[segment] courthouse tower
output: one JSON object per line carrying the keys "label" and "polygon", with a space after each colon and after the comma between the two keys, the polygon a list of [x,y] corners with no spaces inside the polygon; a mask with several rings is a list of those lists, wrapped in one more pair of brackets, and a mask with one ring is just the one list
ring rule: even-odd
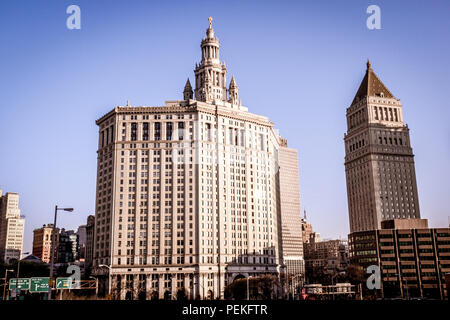
{"label": "courthouse tower", "polygon": [[[93,267],[96,274],[102,279],[111,279],[112,294],[119,298],[175,298],[180,292],[191,298],[212,298],[223,297],[225,287],[237,278],[268,274],[279,275],[284,269],[281,224],[293,223],[295,218],[282,216],[282,207],[289,216],[298,213],[298,222],[300,227],[299,202],[291,197],[299,197],[297,157],[278,134],[267,117],[251,113],[240,103],[236,81],[232,79],[229,98],[226,89],[226,69],[219,59],[219,40],[214,36],[211,20],[201,43],[202,61],[195,68],[195,94],[189,79],[185,84],[182,100],[166,101],[165,106],[118,106],[96,121],[99,128],[97,182]],[[295,234],[296,228],[287,228],[292,233],[284,244],[288,248],[289,268],[301,271],[303,254],[300,233]],[[288,198],[280,195],[279,185],[285,185],[285,177],[293,191]],[[283,159],[284,171],[279,172],[277,149],[282,147],[285,155]]]}
{"label": "courthouse tower", "polygon": [[414,157],[411,146],[408,126],[404,124],[401,101],[393,95],[376,75],[368,61],[365,76],[351,104],[346,113],[347,119],[347,132],[344,139],[346,152],[345,161],[349,216],[351,233],[361,231],[381,229],[381,221],[395,219],[420,218],[418,195],[414,163]]}

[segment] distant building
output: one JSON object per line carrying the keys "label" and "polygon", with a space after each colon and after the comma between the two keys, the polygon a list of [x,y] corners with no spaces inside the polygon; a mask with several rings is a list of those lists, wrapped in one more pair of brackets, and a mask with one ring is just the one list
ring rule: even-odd
{"label": "distant building", "polygon": [[19,195],[16,193],[7,192],[4,196],[0,188],[0,262],[9,263],[13,259],[20,259],[22,254],[24,232],[25,218],[21,214],[19,207]]}
{"label": "distant building", "polygon": [[[35,229],[33,232],[33,249],[32,251],[33,255],[37,257],[46,263],[50,263],[51,257],[51,253],[52,239],[51,237],[53,229],[53,224],[43,225],[43,228]],[[56,230],[55,248],[54,249],[56,254],[56,248],[58,248],[59,236],[59,230],[57,227]]]}
{"label": "distant building", "polygon": [[59,236],[58,250],[57,259],[57,263],[66,263],[75,262],[78,258],[79,254],[78,251],[78,236],[73,230],[69,230],[61,229]]}
{"label": "distant building", "polygon": [[327,273],[334,273],[344,271],[348,265],[348,248],[347,241],[343,240],[329,240],[327,241],[312,242],[305,244],[304,250],[306,270],[306,273],[309,274],[317,270]]}
{"label": "distant building", "polygon": [[78,259],[79,261],[83,262],[85,261],[86,253],[86,239],[87,235],[86,230],[86,225],[83,225],[79,226],[77,231],[76,233],[78,236],[78,254],[79,252]]}
{"label": "distant building", "polygon": [[301,219],[301,223],[302,241],[304,246],[305,244],[306,243],[319,242],[321,241],[319,233],[313,231],[313,229],[312,224],[308,223],[306,217],[306,210],[304,213],[304,218]]}
{"label": "distant building", "polygon": [[389,221],[385,221],[381,224],[382,230],[376,230],[356,232],[349,235],[350,262],[364,267],[375,265],[379,267],[382,275],[381,295],[385,297],[418,297],[443,298],[448,295],[445,274],[450,272],[450,228],[428,228],[427,219],[394,219]]}
{"label": "distant building", "polygon": [[87,219],[86,230],[86,238],[85,253],[85,267],[88,268],[92,265],[93,260],[94,242],[94,236],[95,216],[93,215],[89,215]]}

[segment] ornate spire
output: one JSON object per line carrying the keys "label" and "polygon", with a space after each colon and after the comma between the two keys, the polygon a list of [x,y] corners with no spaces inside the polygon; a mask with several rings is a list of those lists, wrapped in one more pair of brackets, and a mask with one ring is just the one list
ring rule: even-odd
{"label": "ornate spire", "polygon": [[238,87],[234,77],[233,75],[229,86],[229,99],[228,101],[233,104],[240,104],[239,97]]}
{"label": "ornate spire", "polygon": [[190,82],[189,78],[188,78],[184,88],[183,94],[184,98],[184,100],[188,100],[193,98],[193,90],[191,85]]}
{"label": "ornate spire", "polygon": [[227,94],[226,83],[226,67],[221,64],[219,56],[220,46],[219,40],[215,37],[213,28],[212,27],[212,17],[208,17],[209,25],[206,31],[206,38],[202,39],[201,45],[202,53],[202,58],[200,64],[196,65],[194,72],[195,72],[195,99],[204,102],[212,102],[215,100],[219,100],[226,101]]}

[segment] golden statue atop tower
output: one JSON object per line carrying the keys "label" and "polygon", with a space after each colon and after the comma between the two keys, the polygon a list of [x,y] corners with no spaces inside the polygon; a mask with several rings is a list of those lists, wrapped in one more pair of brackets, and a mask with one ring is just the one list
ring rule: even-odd
{"label": "golden statue atop tower", "polygon": [[210,30],[212,27],[212,22],[213,18],[212,17],[208,17],[209,25]]}

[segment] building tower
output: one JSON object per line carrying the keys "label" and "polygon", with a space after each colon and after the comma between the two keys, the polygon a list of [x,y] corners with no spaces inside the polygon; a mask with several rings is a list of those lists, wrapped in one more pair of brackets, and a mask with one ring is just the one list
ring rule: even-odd
{"label": "building tower", "polygon": [[[224,298],[225,287],[236,279],[270,274],[279,275],[283,268],[283,255],[279,243],[283,241],[279,223],[289,223],[296,213],[300,221],[299,202],[279,195],[279,185],[284,185],[283,178],[289,179],[293,191],[290,196],[299,197],[298,178],[292,178],[293,171],[297,171],[297,154],[287,147],[267,117],[251,113],[240,103],[235,80],[230,84],[231,102],[227,100],[226,69],[219,61],[219,43],[209,22],[207,37],[201,41],[202,61],[195,69],[195,99],[189,80],[184,87],[183,100],[166,101],[165,106],[117,106],[96,121],[99,129],[96,203],[93,256],[93,270],[101,282],[108,282],[113,296],[121,299],[156,298],[174,299],[180,292],[191,298]],[[291,265],[296,268],[301,265],[302,245],[299,230],[287,228],[291,233],[285,244],[290,250]],[[283,169],[278,169],[278,148],[284,147]],[[280,217],[283,213],[280,208],[285,208],[286,217]],[[289,241],[300,241],[296,245]]]}
{"label": "building tower", "polygon": [[186,83],[185,86],[183,93],[184,99],[185,100],[193,99],[193,90],[189,80],[189,78],[188,78]]}
{"label": "building tower", "polygon": [[209,26],[206,32],[206,37],[201,41],[202,57],[200,64],[196,66],[194,71],[195,75],[195,81],[196,85],[195,92],[195,96],[196,100],[204,102],[211,102],[215,100],[227,101],[226,76],[226,65],[221,63],[219,54],[220,46],[219,39],[214,36],[214,30],[212,27],[212,18],[209,16]]}
{"label": "building tower", "polygon": [[347,121],[347,132],[344,137],[346,154],[345,162],[350,228],[351,232],[381,229],[381,221],[395,219],[420,218],[418,195],[414,163],[414,157],[411,146],[408,126],[404,124],[402,112],[402,104],[387,88],[376,75],[368,61],[365,76],[351,104],[346,113]]}
{"label": "building tower", "polygon": [[235,105],[240,104],[239,98],[239,94],[238,87],[235,80],[234,76],[232,76],[229,87],[229,100],[228,100],[230,103]]}

